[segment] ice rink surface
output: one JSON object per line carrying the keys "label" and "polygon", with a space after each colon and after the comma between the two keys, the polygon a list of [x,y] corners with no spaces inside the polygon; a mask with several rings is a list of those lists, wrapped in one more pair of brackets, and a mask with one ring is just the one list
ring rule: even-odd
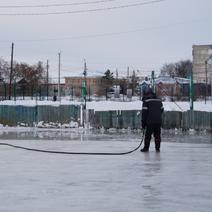
{"label": "ice rink surface", "polygon": [[[142,153],[138,151],[128,155],[118,156],[66,155],[50,154],[33,152],[16,149],[6,146],[0,146],[0,212],[70,212],[142,212],[158,211],[163,212],[210,212],[212,208],[212,146],[211,135],[207,135],[198,136],[194,135],[184,136],[178,135],[164,136],[160,154],[154,151],[154,143],[151,142],[150,153]],[[80,139],[73,136],[71,140],[65,140],[19,139],[5,139],[1,138],[0,142],[5,142],[26,147],[60,151],[105,152],[123,152],[132,149],[138,145],[139,141],[138,137],[126,134],[121,136],[106,135],[90,135],[89,139]],[[198,144],[195,139],[199,140]]]}

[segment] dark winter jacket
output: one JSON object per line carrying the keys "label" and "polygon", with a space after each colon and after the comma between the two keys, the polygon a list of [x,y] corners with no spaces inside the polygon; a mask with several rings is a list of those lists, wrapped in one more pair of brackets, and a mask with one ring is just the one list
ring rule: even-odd
{"label": "dark winter jacket", "polygon": [[151,94],[144,97],[143,96],[142,102],[143,100],[142,113],[142,126],[143,128],[150,124],[161,124],[162,122],[162,113],[164,109],[163,110],[163,105],[161,99],[160,99],[153,93],[151,93]]}

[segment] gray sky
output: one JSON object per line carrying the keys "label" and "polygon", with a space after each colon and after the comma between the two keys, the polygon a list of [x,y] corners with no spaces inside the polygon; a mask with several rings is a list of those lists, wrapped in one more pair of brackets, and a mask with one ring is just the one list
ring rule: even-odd
{"label": "gray sky", "polygon": [[[26,62],[30,64],[34,64],[39,60],[45,63],[48,58],[50,65],[50,75],[56,77],[58,72],[58,52],[61,52],[61,76],[68,76],[75,72],[82,73],[84,58],[87,62],[88,72],[92,72],[99,71],[104,73],[109,68],[112,72],[118,69],[119,73],[126,74],[128,65],[132,74],[133,69],[142,71],[144,75],[149,75],[153,69],[158,73],[163,64],[171,62],[176,62],[182,59],[192,59],[192,44],[212,44],[212,27],[211,29],[212,15],[211,11],[212,5],[212,0],[165,0],[156,2],[149,0],[112,0],[103,2],[92,0],[2,0],[0,2],[0,24],[1,28],[0,41],[0,57],[6,60],[10,60],[11,48],[12,41],[15,45],[14,54],[14,59],[19,62]],[[141,4],[139,5],[116,9],[109,9],[93,12],[92,9],[119,7],[123,5],[131,5],[133,4]],[[90,2],[89,4],[58,6],[53,6],[53,4],[62,4],[83,3]],[[67,14],[50,15],[55,12],[71,12]],[[22,15],[29,14],[48,13],[47,15]],[[24,7],[14,8],[10,6],[26,6]],[[87,12],[80,12],[80,11],[91,10]],[[34,7],[25,7],[30,5]],[[144,5],[143,2],[149,3]]]}

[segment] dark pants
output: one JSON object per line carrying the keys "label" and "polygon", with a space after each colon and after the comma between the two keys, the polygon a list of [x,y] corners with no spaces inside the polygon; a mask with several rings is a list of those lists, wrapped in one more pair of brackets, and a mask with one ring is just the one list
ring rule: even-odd
{"label": "dark pants", "polygon": [[158,150],[160,149],[161,137],[161,124],[150,124],[148,125],[147,125],[145,134],[144,147],[145,149],[149,149],[151,138],[152,134],[154,135],[155,143],[155,149]]}

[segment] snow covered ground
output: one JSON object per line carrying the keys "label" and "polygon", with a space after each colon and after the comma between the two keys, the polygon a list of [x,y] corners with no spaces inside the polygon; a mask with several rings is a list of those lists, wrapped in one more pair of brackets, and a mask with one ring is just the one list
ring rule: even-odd
{"label": "snow covered ground", "polygon": [[[95,101],[87,102],[86,104],[86,108],[89,109],[93,109],[96,111],[120,110],[141,110],[142,104],[142,102],[138,100],[134,100],[136,101],[124,101],[126,102],[120,101]],[[59,106],[60,104],[65,105],[79,105],[83,103],[84,102],[76,101],[71,101],[63,99],[63,100],[55,102],[51,101],[43,101],[27,100],[7,101],[0,101],[0,105],[22,105],[29,106],[42,105],[46,105]],[[190,109],[190,103],[188,102],[169,102],[165,101],[164,103],[163,101],[164,107],[165,111],[186,111]],[[208,111],[212,112],[212,100],[207,100],[206,105],[204,101],[195,101],[194,104],[194,110],[199,111]]]}
{"label": "snow covered ground", "polygon": [[[163,134],[163,141],[160,153],[155,153],[154,148],[154,143],[151,143],[151,148],[149,153],[142,153],[138,151],[132,154],[120,156],[99,156],[77,155],[59,155],[33,152],[16,149],[6,146],[0,146],[0,211],[5,212],[48,212],[67,212],[71,211],[76,212],[138,212],[142,211],[147,212],[151,211],[166,212],[180,212],[184,211],[189,212],[207,212],[211,211],[212,205],[211,198],[212,200],[212,144],[211,135],[204,132],[184,135],[173,131],[169,134]],[[36,140],[36,135],[27,139],[26,135],[18,138],[9,136],[10,132],[3,134],[0,141],[28,147],[60,151],[107,152],[122,152],[132,149],[138,145],[140,138],[140,134],[124,133],[92,133],[84,131],[74,132],[74,130],[68,140],[56,139],[44,140],[41,136]]]}
{"label": "snow covered ground", "polygon": [[[142,106],[142,102],[140,101],[124,102],[104,101],[102,101],[100,102],[89,102],[87,105],[87,109],[93,109],[96,111],[119,110],[141,110]],[[185,111],[190,110],[190,106],[189,102],[163,102],[164,107],[165,111]],[[199,111],[208,111],[212,112],[212,102],[207,102],[207,104],[206,104],[203,102],[194,102],[194,110]]]}

